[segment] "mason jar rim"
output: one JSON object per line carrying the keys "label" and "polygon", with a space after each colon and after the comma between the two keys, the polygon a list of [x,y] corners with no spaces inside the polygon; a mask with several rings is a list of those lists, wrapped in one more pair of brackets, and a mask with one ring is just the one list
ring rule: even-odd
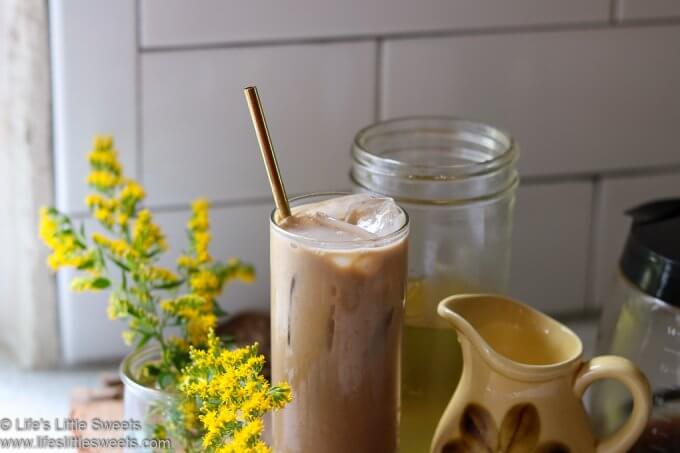
{"label": "mason jar rim", "polygon": [[[339,250],[348,251],[364,248],[377,248],[384,247],[396,242],[398,238],[407,234],[410,226],[410,218],[406,210],[393,200],[404,215],[404,223],[396,230],[384,236],[381,236],[375,239],[357,240],[339,240],[335,241],[329,240],[322,240],[311,238],[298,234],[292,233],[279,226],[276,220],[277,212],[277,207],[272,210],[270,216],[270,227],[283,236],[296,241],[313,247],[335,251]],[[338,197],[348,195],[355,195],[351,192],[315,192],[297,196],[288,200],[291,206],[296,202],[314,198],[325,197]],[[381,198],[392,198],[385,196]],[[370,196],[378,197],[375,194]]]}
{"label": "mason jar rim", "polygon": [[[514,163],[517,159],[519,154],[517,145],[513,137],[503,130],[482,122],[443,115],[424,115],[422,116],[405,116],[377,122],[361,129],[354,138],[352,149],[352,156],[355,163],[371,167],[371,171],[386,176],[402,176],[411,179],[420,179],[442,181],[480,176],[491,172]],[[503,148],[501,152],[487,159],[476,162],[443,165],[439,164],[416,164],[382,156],[370,150],[366,143],[369,138],[377,136],[401,135],[417,131],[437,133],[443,135],[451,135],[457,131],[463,137],[471,138],[476,135],[477,139],[491,140],[501,144]],[[381,128],[408,124],[414,122],[429,122],[442,122],[442,127],[427,126],[406,128],[392,131],[380,131]]]}
{"label": "mason jar rim", "polygon": [[144,393],[148,395],[152,395],[154,399],[170,398],[170,394],[160,389],[144,385],[140,382],[132,369],[135,364],[140,361],[146,362],[151,359],[160,357],[160,346],[157,344],[151,344],[130,352],[123,360],[119,368],[119,373],[121,380],[126,387],[138,393]]}

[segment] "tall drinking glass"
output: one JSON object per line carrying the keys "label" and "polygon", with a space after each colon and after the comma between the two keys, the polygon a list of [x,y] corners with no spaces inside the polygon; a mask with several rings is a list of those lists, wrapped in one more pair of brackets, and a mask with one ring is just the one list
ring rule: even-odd
{"label": "tall drinking glass", "polygon": [[[276,222],[273,211],[270,221],[271,304],[272,321],[272,378],[274,382],[285,380],[291,384],[294,401],[273,416],[273,449],[278,453],[344,453],[353,452],[392,453],[397,451],[399,406],[399,368],[401,335],[407,267],[408,216],[402,211],[403,224],[389,234],[362,240],[335,240],[331,237],[322,240],[287,230]],[[297,207],[338,197],[343,194],[320,194],[301,197],[290,201],[294,215]]]}

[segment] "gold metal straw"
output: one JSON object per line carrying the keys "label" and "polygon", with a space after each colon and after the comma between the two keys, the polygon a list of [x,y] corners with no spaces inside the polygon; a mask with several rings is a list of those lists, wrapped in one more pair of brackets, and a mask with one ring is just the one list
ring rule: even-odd
{"label": "gold metal straw", "polygon": [[291,215],[290,208],[273,147],[258,92],[256,87],[253,86],[244,88],[244,93],[246,98],[262,155],[266,168],[274,199],[279,216],[279,220],[283,220]]}

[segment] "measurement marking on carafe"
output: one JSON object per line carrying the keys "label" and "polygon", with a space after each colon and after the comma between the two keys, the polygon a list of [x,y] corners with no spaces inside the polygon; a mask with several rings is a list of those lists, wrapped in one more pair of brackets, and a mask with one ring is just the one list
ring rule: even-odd
{"label": "measurement marking on carafe", "polygon": [[680,357],[680,351],[678,350],[672,349],[668,347],[665,347],[662,349],[666,352],[671,353],[679,357]]}

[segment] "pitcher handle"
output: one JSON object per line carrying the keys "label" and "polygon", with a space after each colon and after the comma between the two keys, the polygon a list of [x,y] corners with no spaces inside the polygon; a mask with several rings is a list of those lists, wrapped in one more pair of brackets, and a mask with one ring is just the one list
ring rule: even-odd
{"label": "pitcher handle", "polygon": [[627,388],[633,398],[633,410],[627,421],[619,430],[603,439],[598,440],[596,446],[596,453],[617,453],[626,451],[635,443],[642,433],[647,423],[651,409],[651,393],[649,384],[646,378],[632,362],[624,358],[612,355],[596,357],[583,364],[576,376],[574,383],[574,391],[578,398],[582,398],[585,391],[594,381],[604,379],[615,379],[621,381]]}

